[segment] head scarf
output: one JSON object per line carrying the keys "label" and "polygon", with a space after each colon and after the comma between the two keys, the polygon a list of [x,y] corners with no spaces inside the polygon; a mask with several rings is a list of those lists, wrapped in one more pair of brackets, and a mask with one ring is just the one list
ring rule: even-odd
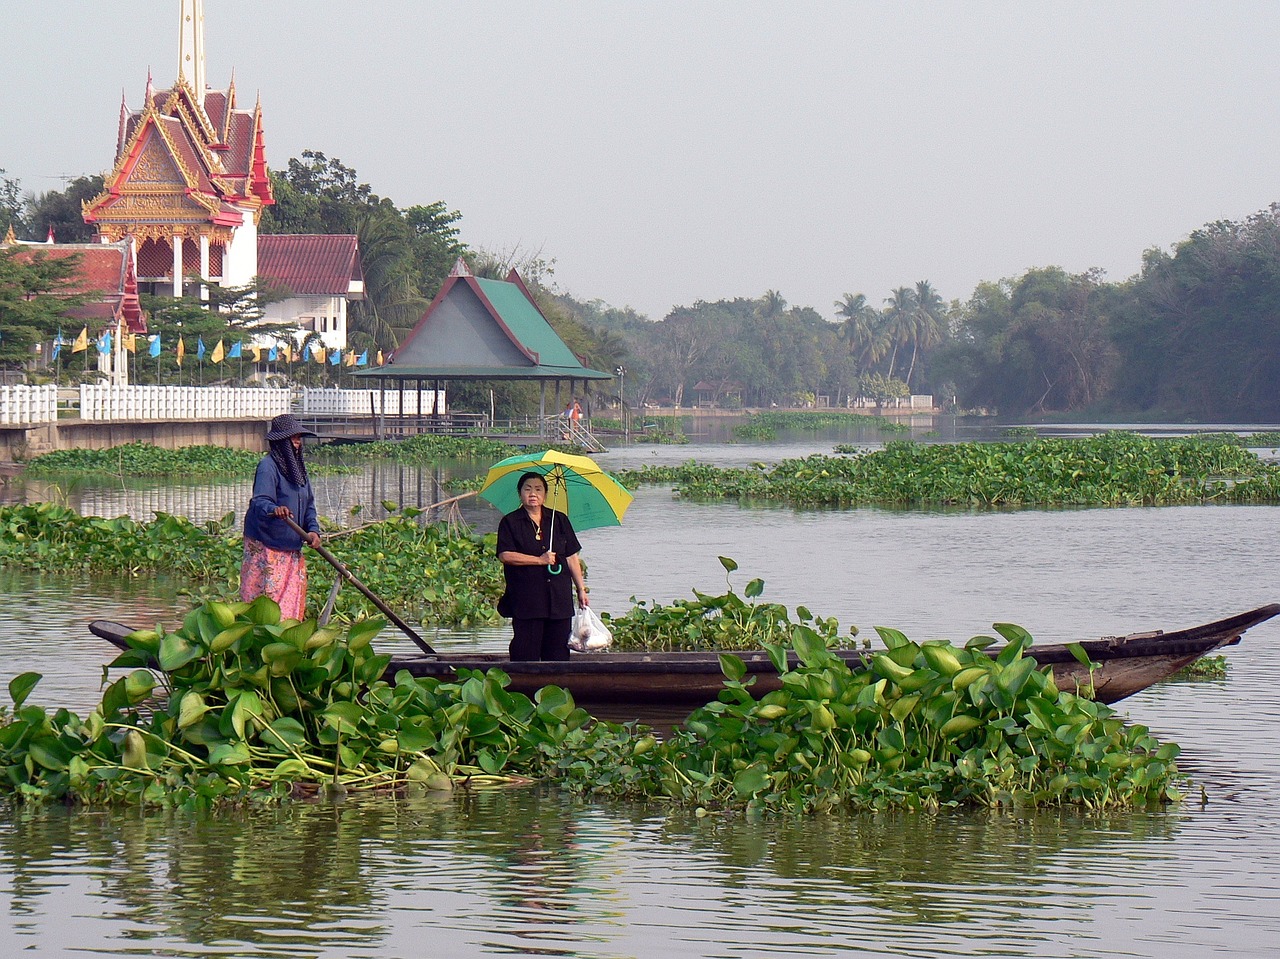
{"label": "head scarf", "polygon": [[282,473],[296,486],[305,486],[308,482],[308,476],[301,450],[294,447],[293,443],[291,438],[270,441],[270,455]]}

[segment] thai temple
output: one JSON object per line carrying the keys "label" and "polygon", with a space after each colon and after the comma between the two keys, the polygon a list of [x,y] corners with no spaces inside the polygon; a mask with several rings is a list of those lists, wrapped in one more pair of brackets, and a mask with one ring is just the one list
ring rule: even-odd
{"label": "thai temple", "polygon": [[[347,303],[363,298],[364,286],[356,236],[258,235],[263,210],[274,203],[266,156],[263,113],[260,96],[249,109],[240,105],[233,76],[226,89],[211,89],[205,77],[203,0],[180,0],[179,62],[176,82],[168,89],[157,89],[149,74],[141,107],[132,111],[122,95],[113,165],[101,194],[83,205],[84,220],[96,228],[98,242],[121,264],[119,270],[99,268],[96,255],[83,259],[81,272],[95,272],[94,282],[118,276],[103,287],[104,309],[127,332],[146,333],[145,318],[137,308],[137,293],[208,298],[207,284],[246,286],[258,276],[288,291],[288,298],[265,307],[268,321],[298,324],[303,332],[316,331],[327,349],[347,347]],[[31,244],[51,255],[86,254],[86,244],[58,244]],[[124,364],[108,353],[99,365],[112,382],[120,383]],[[89,289],[83,276],[78,290]]]}

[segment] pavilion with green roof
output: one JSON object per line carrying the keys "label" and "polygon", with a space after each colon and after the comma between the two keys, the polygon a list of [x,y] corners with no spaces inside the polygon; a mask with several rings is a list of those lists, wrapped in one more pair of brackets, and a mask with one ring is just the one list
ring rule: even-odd
{"label": "pavilion with green roof", "polygon": [[[547,418],[547,385],[554,384],[557,396],[565,382],[572,397],[575,383],[611,379],[613,374],[586,368],[550,325],[515,268],[504,281],[475,277],[460,258],[420,320],[383,365],[354,372],[357,377],[377,379],[380,388],[404,389],[411,384],[420,391],[428,381],[439,398],[442,384],[452,381],[503,380],[539,381],[540,387],[540,422]],[[438,418],[443,411],[434,408],[432,415]]]}

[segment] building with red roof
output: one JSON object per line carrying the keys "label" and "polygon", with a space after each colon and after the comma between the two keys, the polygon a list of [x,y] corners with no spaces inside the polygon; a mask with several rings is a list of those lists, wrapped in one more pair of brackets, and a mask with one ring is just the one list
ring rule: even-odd
{"label": "building with red roof", "polygon": [[364,298],[364,281],[356,235],[265,234],[258,237],[258,272],[263,278],[289,294],[285,300],[267,304],[264,309],[264,321],[294,323],[318,333],[326,348],[345,348],[347,341],[347,304]]}
{"label": "building with red roof", "polygon": [[0,248],[13,251],[15,259],[28,262],[41,258],[60,260],[75,258],[77,268],[59,294],[84,298],[79,304],[68,308],[64,314],[72,326],[83,326],[95,340],[108,330],[112,335],[112,351],[98,356],[98,369],[113,383],[127,383],[123,355],[128,336],[147,333],[146,317],[140,306],[131,242],[57,244],[51,239],[43,243],[16,241],[11,227]]}

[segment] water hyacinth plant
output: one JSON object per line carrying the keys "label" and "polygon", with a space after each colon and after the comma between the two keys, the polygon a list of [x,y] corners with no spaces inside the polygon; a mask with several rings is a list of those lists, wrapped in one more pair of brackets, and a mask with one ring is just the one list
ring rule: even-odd
{"label": "water hyacinth plant", "polygon": [[[462,678],[456,685],[398,677],[394,685],[381,680],[390,657],[373,653],[370,643],[384,623],[364,620],[343,631],[280,619],[279,607],[266,596],[251,603],[210,603],[191,612],[177,632],[137,631],[111,666],[131,670],[106,688],[101,703],[84,721],[64,709],[51,713],[25,702],[39,677],[26,673],[9,683],[15,712],[0,732],[0,758],[5,786],[24,799],[204,805],[256,795],[263,799],[310,793],[323,786],[339,790],[403,788],[411,783],[448,790],[458,778],[478,786],[507,764],[519,744],[563,737],[586,722],[587,716],[553,691],[541,702],[508,696],[501,686],[501,675]],[[526,755],[518,765],[537,767]]]}
{"label": "water hyacinth plant", "polygon": [[976,644],[961,650],[940,642],[916,645],[894,630],[880,631],[888,647],[865,669],[850,669],[810,626],[794,625],[789,641],[799,665],[788,669],[788,646],[767,644],[784,687],[755,700],[741,658],[722,654],[725,689],[663,740],[644,728],[593,721],[562,688],[546,686],[533,698],[509,692],[503,671],[462,672],[455,681],[384,675],[390,660],[370,645],[383,623],[363,620],[344,631],[281,619],[276,604],[263,597],[250,604],[206,604],[188,615],[179,631],[139,630],[112,666],[129,672],[107,685],[100,704],[83,720],[63,708],[50,712],[27,701],[40,677],[25,673],[9,683],[14,712],[0,728],[0,789],[26,801],[120,802],[198,807],[252,798],[274,800],[329,791],[437,789],[541,781],[584,795],[711,808],[801,812],[864,808],[1074,804],[1097,809],[1177,799],[1176,745],[1159,743],[1141,726],[1126,727],[1108,707],[1058,689],[1025,652],[1031,638],[1013,626],[1002,630],[1009,644],[993,659]]}
{"label": "water hyacinth plant", "polygon": [[650,467],[623,473],[619,478],[630,488],[644,482],[675,483],[682,497],[783,502],[798,506],[855,507],[859,505],[1003,508],[1055,506],[1149,506],[1210,503],[1268,503],[1280,501],[1280,467],[1264,463],[1255,453],[1237,444],[1202,438],[1150,439],[1121,431],[1084,439],[1043,439],[995,444],[966,443],[922,445],[904,441],[888,443],[882,450],[864,451],[849,447],[850,456],[815,455],[782,461],[773,467],[719,468],[692,463],[674,467]]}
{"label": "water hyacinth plant", "polygon": [[[104,449],[73,448],[54,451],[33,458],[26,465],[26,472],[35,475],[78,475],[124,477],[163,477],[192,478],[238,476],[251,478],[263,453],[208,445],[191,446],[178,449],[165,449],[141,441]],[[317,475],[346,474],[360,472],[357,467],[319,462],[308,466]]]}
{"label": "water hyacinth plant", "polygon": [[758,601],[764,590],[765,582],[758,577],[748,582],[741,597],[736,593],[727,576],[738,569],[737,561],[721,555],[719,561],[726,571],[727,591],[718,597],[695,590],[693,599],[663,603],[642,601],[632,597],[632,608],[620,616],[603,615],[613,633],[613,647],[618,650],[666,651],[719,649],[724,650],[760,649],[766,643],[787,642],[794,625],[805,624],[830,647],[847,646],[859,629],[851,626],[847,637],[841,637],[837,618],[816,616],[805,606],[796,607],[796,624],[785,605]]}
{"label": "water hyacinth plant", "polygon": [[[153,521],[85,516],[55,503],[0,506],[0,565],[40,572],[84,572],[132,575],[162,573],[176,578],[182,588],[204,598],[219,598],[238,591],[243,542],[233,513],[201,525],[179,516],[159,512]],[[502,590],[502,571],[494,556],[494,534],[478,535],[451,529],[447,523],[420,523],[421,510],[408,506],[389,519],[367,524],[331,541],[331,550],[385,601],[426,623],[461,626],[499,621],[494,605]],[[322,609],[335,574],[328,565],[318,561],[310,565],[308,608]],[[356,591],[347,588],[339,593],[335,609],[340,618],[352,619],[368,613],[368,606]]]}
{"label": "water hyacinth plant", "polygon": [[[869,670],[853,670],[805,626],[794,628],[791,645],[803,665],[782,673],[783,689],[754,700],[735,656],[721,658],[728,682],[718,701],[693,713],[672,741],[684,764],[684,776],[673,769],[665,783],[667,790],[697,804],[745,803],[748,808],[817,810],[839,808],[937,807],[959,805],[1079,805],[1090,808],[1139,805],[1182,798],[1176,780],[1177,745],[1159,743],[1144,726],[1126,726],[1109,707],[1055,687],[1050,673],[1040,671],[1026,651],[1031,637],[1015,626],[1000,627],[1008,645],[994,659],[983,652],[985,637],[960,650],[942,641],[916,645],[896,630],[878,629],[888,648],[871,657]],[[785,647],[767,646],[776,665],[785,666]]]}

